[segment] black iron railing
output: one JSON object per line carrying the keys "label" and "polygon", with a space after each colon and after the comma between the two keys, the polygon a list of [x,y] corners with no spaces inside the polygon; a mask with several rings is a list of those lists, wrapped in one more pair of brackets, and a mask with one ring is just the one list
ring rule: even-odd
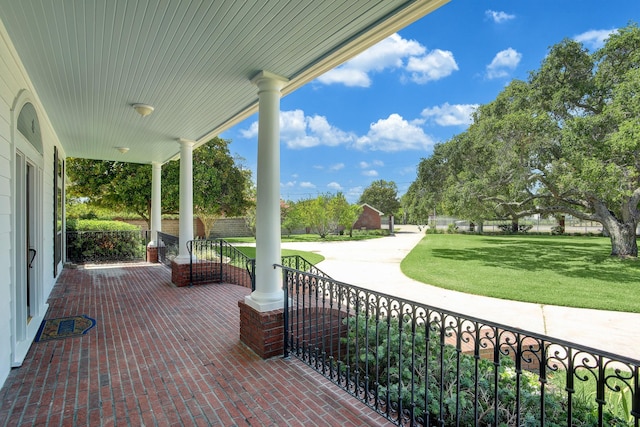
{"label": "black iron railing", "polygon": [[203,240],[192,240],[187,242],[187,250],[191,256],[190,271],[190,283],[230,283],[255,289],[254,276],[255,278],[255,261],[223,239]]}
{"label": "black iron railing", "polygon": [[76,263],[99,262],[133,261],[146,260],[146,246],[149,242],[150,238],[150,232],[146,230],[140,231],[66,231],[66,261]]}
{"label": "black iron railing", "polygon": [[429,426],[638,426],[640,418],[639,361],[522,330],[371,291],[285,266],[275,266],[282,268],[285,293],[285,356],[294,355],[397,425]]}
{"label": "black iron railing", "polygon": [[157,233],[158,237],[158,262],[162,263],[170,267],[171,265],[171,261],[178,255],[179,251],[179,237],[160,232]]}
{"label": "black iron railing", "polygon": [[286,267],[290,268],[294,270],[299,270],[319,276],[327,279],[331,279],[331,277],[319,269],[313,264],[300,255],[288,255],[286,256],[282,256],[282,265]]}
{"label": "black iron railing", "polygon": [[[230,283],[248,287],[255,291],[255,259],[249,257],[225,240],[220,238],[210,240],[194,240],[187,242],[187,250],[191,256],[190,271],[190,283]],[[299,255],[282,256],[282,264],[291,268],[311,273],[322,277],[329,278],[329,276],[303,257]]]}

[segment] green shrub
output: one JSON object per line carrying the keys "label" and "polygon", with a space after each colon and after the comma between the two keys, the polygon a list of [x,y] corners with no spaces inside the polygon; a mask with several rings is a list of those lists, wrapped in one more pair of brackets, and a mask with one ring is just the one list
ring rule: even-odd
{"label": "green shrub", "polygon": [[438,229],[435,223],[431,223],[427,228],[426,226],[425,234],[444,234],[444,230]]}
{"label": "green shrub", "polygon": [[[499,366],[492,361],[459,352],[453,345],[441,344],[439,324],[413,326],[411,316],[407,315],[401,323],[394,317],[389,325],[386,317],[382,319],[360,317],[349,317],[344,320],[348,331],[347,337],[342,338],[342,343],[347,346],[350,357],[348,371],[353,373],[354,381],[358,381],[384,405],[390,405],[394,408],[414,409],[414,416],[423,424],[438,425],[441,418],[446,426],[456,425],[456,402],[459,406],[459,425],[474,425],[474,403],[478,405],[479,425],[512,426],[516,420],[516,402],[519,396],[521,426],[539,426],[541,381],[538,374],[524,370],[518,378],[513,360],[505,355],[500,357]],[[568,400],[564,387],[550,382],[545,385],[545,426],[550,427],[566,426]],[[573,426],[597,426],[597,408],[593,400],[574,396],[573,407]],[[609,425],[622,426],[630,425],[608,407],[604,416]],[[495,390],[496,375],[498,384],[497,403],[499,420],[494,420]],[[348,369],[343,364],[343,372]]]}
{"label": "green shrub", "polygon": [[68,231],[140,231],[140,227],[120,221],[90,219],[68,219],[66,227]]}
{"label": "green shrub", "polygon": [[67,224],[67,261],[81,263],[89,261],[118,261],[138,259],[144,259],[146,252],[146,240],[140,231],[140,227],[119,221],[93,220],[69,220]]}
{"label": "green shrub", "polygon": [[389,230],[387,229],[371,229],[357,230],[353,229],[353,235],[356,236],[388,236],[389,234]]}

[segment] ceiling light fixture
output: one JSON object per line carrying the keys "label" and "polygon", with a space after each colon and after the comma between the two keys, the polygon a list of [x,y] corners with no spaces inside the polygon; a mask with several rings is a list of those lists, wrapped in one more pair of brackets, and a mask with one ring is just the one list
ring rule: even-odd
{"label": "ceiling light fixture", "polygon": [[154,107],[146,104],[133,104],[133,107],[137,113],[144,117],[149,115],[154,111]]}
{"label": "ceiling light fixture", "polygon": [[128,152],[129,150],[129,148],[127,147],[116,147],[116,148],[120,153],[124,154]]}

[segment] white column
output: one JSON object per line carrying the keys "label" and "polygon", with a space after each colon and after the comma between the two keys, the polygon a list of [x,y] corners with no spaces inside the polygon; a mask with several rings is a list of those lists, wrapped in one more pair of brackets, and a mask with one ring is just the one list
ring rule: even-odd
{"label": "white column", "polygon": [[152,162],[152,183],[151,206],[151,240],[148,246],[155,247],[159,246],[158,236],[158,232],[161,231],[161,172],[162,164],[158,162]]}
{"label": "white column", "polygon": [[180,180],[179,184],[180,188],[179,203],[179,253],[175,260],[177,262],[188,262],[190,259],[186,244],[189,240],[193,240],[194,235],[193,230],[193,167],[192,162],[194,141],[183,139],[179,139],[180,147]]}
{"label": "white column", "polygon": [[251,80],[258,86],[259,106],[259,111],[256,218],[256,288],[253,293],[245,298],[245,302],[251,307],[258,311],[263,312],[283,308],[284,294],[282,288],[282,273],[280,269],[274,269],[272,265],[281,263],[280,184],[280,150],[279,121],[281,90],[289,80],[265,71],[262,71]]}

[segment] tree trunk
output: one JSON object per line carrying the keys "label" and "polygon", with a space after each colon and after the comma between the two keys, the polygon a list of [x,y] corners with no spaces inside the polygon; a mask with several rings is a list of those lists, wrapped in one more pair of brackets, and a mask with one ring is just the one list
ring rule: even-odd
{"label": "tree trunk", "polygon": [[[622,220],[609,210],[605,204],[597,200],[594,207],[599,220],[603,226],[603,232],[608,233],[611,243],[611,255],[622,258],[638,256],[638,249],[636,237],[636,229],[638,221],[638,217],[637,210],[630,209],[630,207],[627,203],[626,210],[623,208]],[[625,211],[633,211],[632,214],[624,215]]]}
{"label": "tree trunk", "polygon": [[630,224],[626,223],[624,224],[616,222],[612,224],[608,224],[607,231],[609,232],[611,243],[611,256],[615,256],[623,258],[628,257],[638,257],[638,249],[636,237],[636,228],[635,224]]}
{"label": "tree trunk", "polygon": [[211,235],[212,230],[215,223],[219,217],[218,215],[210,215],[201,213],[197,215],[203,225],[204,231],[204,238],[209,239]]}
{"label": "tree trunk", "polygon": [[518,233],[519,231],[519,219],[515,218],[517,219],[512,219],[511,225],[512,229],[512,233]]}

